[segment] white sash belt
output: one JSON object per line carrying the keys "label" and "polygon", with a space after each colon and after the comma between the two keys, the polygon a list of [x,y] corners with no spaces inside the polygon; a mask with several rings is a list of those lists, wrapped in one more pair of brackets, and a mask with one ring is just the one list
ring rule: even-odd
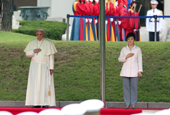
{"label": "white sash belt", "polygon": [[49,56],[42,56],[44,57],[39,56],[35,56],[33,57],[32,57],[31,61],[37,63],[41,63],[46,64],[49,69]]}
{"label": "white sash belt", "polygon": [[45,63],[46,65],[47,57],[34,56],[34,58],[33,56],[31,61],[33,62],[40,63]]}

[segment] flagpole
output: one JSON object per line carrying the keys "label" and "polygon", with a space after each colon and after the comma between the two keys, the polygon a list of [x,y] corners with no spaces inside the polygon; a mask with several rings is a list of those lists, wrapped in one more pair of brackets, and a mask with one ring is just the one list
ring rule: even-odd
{"label": "flagpole", "polygon": [[100,75],[101,81],[100,79],[101,83],[100,85],[101,91],[101,99],[104,103],[104,107],[106,108],[107,106],[105,100],[105,0],[100,0],[100,13],[99,20],[100,18],[99,23],[100,28],[99,30],[100,46],[100,53],[101,57],[100,62],[101,60],[100,65]]}

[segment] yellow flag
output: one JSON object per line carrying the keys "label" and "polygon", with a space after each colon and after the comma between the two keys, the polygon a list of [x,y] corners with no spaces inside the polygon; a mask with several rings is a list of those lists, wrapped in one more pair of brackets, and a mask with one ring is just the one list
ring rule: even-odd
{"label": "yellow flag", "polygon": [[94,41],[94,37],[91,25],[90,23],[90,41]]}
{"label": "yellow flag", "polygon": [[115,36],[113,26],[111,29],[111,41],[114,42],[115,42]]}
{"label": "yellow flag", "polygon": [[86,26],[86,41],[88,41],[88,32],[87,23]]}
{"label": "yellow flag", "polygon": [[105,26],[105,41],[107,41],[107,35],[106,28],[106,24]]}

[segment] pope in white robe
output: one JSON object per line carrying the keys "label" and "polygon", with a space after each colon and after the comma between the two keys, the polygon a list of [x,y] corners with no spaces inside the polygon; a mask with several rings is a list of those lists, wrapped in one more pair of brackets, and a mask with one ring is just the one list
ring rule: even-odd
{"label": "pope in white robe", "polygon": [[54,64],[54,55],[57,51],[53,43],[53,42],[50,41],[44,38],[44,32],[42,29],[38,29],[36,33],[37,37],[37,38],[28,43],[24,51],[25,52],[27,57],[32,59],[31,60],[30,67],[29,71],[27,89],[26,96],[26,100],[25,105],[28,106],[33,106],[34,108],[38,108],[42,106],[45,108],[48,108],[48,106],[56,106],[55,97],[54,80],[53,76]]}

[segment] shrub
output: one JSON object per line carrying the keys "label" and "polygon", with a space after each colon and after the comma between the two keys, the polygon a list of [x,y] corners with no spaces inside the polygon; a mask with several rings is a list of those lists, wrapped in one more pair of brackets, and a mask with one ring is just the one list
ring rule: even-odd
{"label": "shrub", "polygon": [[37,29],[40,28],[42,28],[45,32],[45,38],[47,38],[57,40],[61,40],[62,34],[64,34],[66,29],[67,25],[66,23],[57,22],[47,21],[20,21],[20,23],[21,27],[17,30],[13,30],[13,32],[25,34],[30,35],[36,36],[35,34]]}

